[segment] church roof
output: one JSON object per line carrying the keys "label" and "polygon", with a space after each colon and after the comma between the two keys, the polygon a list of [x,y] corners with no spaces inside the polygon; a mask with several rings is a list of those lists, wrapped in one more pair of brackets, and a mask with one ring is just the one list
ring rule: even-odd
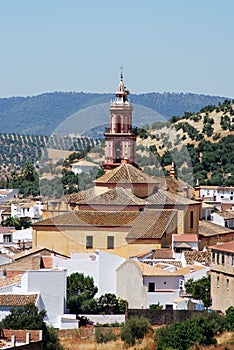
{"label": "church roof", "polygon": [[43,220],[34,224],[34,227],[39,226],[74,226],[87,227],[91,226],[98,227],[131,227],[126,239],[132,239],[161,238],[173,218],[176,214],[176,210],[168,209],[148,209],[141,211],[99,211],[85,210],[73,211]]}
{"label": "church roof", "polygon": [[135,219],[134,225],[131,229],[126,238],[129,239],[151,239],[153,238],[158,239],[162,237],[166,230],[177,213],[176,210],[168,209],[159,210],[157,209],[148,209],[141,212],[139,216]]}
{"label": "church roof", "polygon": [[123,164],[116,168],[112,170],[108,170],[105,174],[93,182],[98,183],[134,183],[132,184],[139,183],[155,183],[156,185],[157,181],[156,180],[149,176],[139,169],[130,164],[123,163]]}
{"label": "church roof", "polygon": [[178,193],[183,193],[185,189],[189,189],[190,191],[190,195],[192,196],[194,192],[194,188],[190,186],[184,181],[181,179],[175,177],[169,176],[161,176],[163,177],[157,176],[159,177],[154,177],[159,184],[160,182],[160,188],[168,188],[168,191],[174,194]]}
{"label": "church roof", "polygon": [[165,205],[163,204],[172,205],[183,205],[198,204],[198,202],[193,200],[191,200],[182,196],[170,193],[171,192],[162,189],[158,189],[157,192],[156,192],[147,198],[147,202],[150,204]]}
{"label": "church roof", "polygon": [[73,211],[66,213],[53,217],[40,221],[34,224],[34,226],[94,226],[101,227],[106,226],[115,227],[127,225],[131,225],[134,220],[135,220],[140,213],[137,211],[103,211],[81,210]]}
{"label": "church roof", "polygon": [[67,196],[67,201],[70,203],[80,204],[107,205],[125,205],[123,206],[132,205],[145,205],[146,201],[142,199],[137,197],[130,192],[122,188],[118,187],[106,191],[105,193],[98,194],[95,188],[90,189],[77,193],[72,194]]}

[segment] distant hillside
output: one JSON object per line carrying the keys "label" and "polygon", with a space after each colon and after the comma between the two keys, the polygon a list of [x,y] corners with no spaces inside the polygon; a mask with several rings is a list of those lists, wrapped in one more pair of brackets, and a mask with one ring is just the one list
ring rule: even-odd
{"label": "distant hillside", "polygon": [[[29,97],[22,97],[0,98],[0,132],[5,133],[27,134],[36,135],[45,135],[49,136],[64,120],[78,111],[84,108],[105,103],[109,103],[115,97],[114,93],[110,94],[85,93],[81,92],[77,93],[73,92],[64,93],[62,92],[56,92],[52,93],[47,93],[36,96]],[[206,105],[216,105],[220,102],[224,101],[225,97],[212,96],[188,93],[154,93],[136,94],[130,95],[131,103],[141,105],[147,107],[160,114],[166,118],[170,118],[174,115],[182,115],[185,111],[190,112],[196,112]],[[135,126],[142,125],[142,121],[134,120]],[[97,122],[94,115],[90,127]]]}
{"label": "distant hillside", "polygon": [[139,130],[137,161],[149,175],[158,175],[159,171],[159,167],[169,170],[173,160],[179,177],[194,185],[198,178],[201,184],[218,185],[234,185],[234,101],[227,100],[215,106],[211,105],[201,109],[198,113],[185,113],[183,117],[174,117],[170,119],[171,123],[163,124],[155,123],[155,129],[147,130]]}

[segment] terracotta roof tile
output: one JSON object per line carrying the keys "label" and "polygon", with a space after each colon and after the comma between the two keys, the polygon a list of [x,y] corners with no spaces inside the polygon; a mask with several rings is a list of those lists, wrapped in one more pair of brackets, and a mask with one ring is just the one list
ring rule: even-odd
{"label": "terracotta roof tile", "polygon": [[0,294],[0,306],[21,306],[25,305],[29,303],[36,303],[38,296],[38,294]]}
{"label": "terracotta roof tile", "polygon": [[173,234],[172,239],[175,242],[198,242],[198,238],[196,234]]}
{"label": "terracotta roof tile", "polygon": [[39,225],[48,226],[96,226],[100,227],[105,226],[110,226],[114,227],[126,225],[131,225],[134,220],[138,217],[139,213],[138,211],[103,211],[82,210],[78,211],[73,211],[43,220],[38,222],[34,224],[35,227]]}
{"label": "terracotta roof tile", "polygon": [[137,258],[140,259],[140,258],[145,259],[143,258],[152,259],[172,259],[173,257],[173,252],[171,248],[161,248],[159,249],[152,249],[152,250],[142,254],[137,255]]}
{"label": "terracotta roof tile", "polygon": [[212,222],[204,220],[200,220],[202,221],[199,221],[199,235],[206,236],[215,236],[229,233],[233,233],[234,236],[234,230],[228,228],[215,224]]}
{"label": "terracotta roof tile", "polygon": [[211,262],[211,255],[210,251],[199,251],[194,250],[190,251],[185,251],[184,254],[186,262],[189,265],[191,265],[197,262],[203,264],[207,266],[210,266]]}
{"label": "terracotta roof tile", "polygon": [[226,243],[222,243],[212,246],[209,247],[209,249],[221,251],[226,252],[234,253],[234,240]]}
{"label": "terracotta roof tile", "polygon": [[165,205],[183,205],[198,204],[198,202],[196,201],[191,200],[179,195],[173,194],[168,191],[161,189],[157,189],[159,190],[152,195],[147,198],[147,202],[150,204]]}
{"label": "terracotta roof tile", "polygon": [[158,183],[155,179],[149,176],[143,172],[139,169],[130,164],[123,164],[113,170],[108,171],[102,176],[95,181],[93,182],[102,183],[154,183]]}
{"label": "terracotta roof tile", "polygon": [[203,267],[205,266],[199,265],[190,265],[192,266],[187,266],[177,270],[172,273],[175,275],[184,276],[190,274],[190,273],[199,271],[205,268]]}
{"label": "terracotta roof tile", "polygon": [[141,238],[142,239],[153,238],[157,239],[162,237],[169,225],[176,215],[177,211],[170,209],[162,209],[164,210],[156,209],[146,209],[140,213],[136,219],[132,228],[129,232],[126,238],[129,239],[137,239]]}
{"label": "terracotta roof tile", "polygon": [[0,225],[0,234],[9,233],[16,231],[15,227],[7,227]]}
{"label": "terracotta roof tile", "polygon": [[0,289],[7,286],[19,283],[20,282],[22,277],[22,273],[17,274],[16,276],[12,277],[8,278],[10,277],[4,277],[0,278]]}
{"label": "terracotta roof tile", "polygon": [[232,210],[228,211],[224,211],[218,212],[216,214],[221,216],[222,217],[226,220],[227,219],[234,219],[234,211],[230,211]]}
{"label": "terracotta roof tile", "polygon": [[126,205],[124,206],[131,205],[144,205],[146,204],[145,200],[137,197],[125,189],[117,187],[118,188],[111,189],[101,194],[97,193],[94,188],[74,194],[67,197],[67,202],[77,204],[102,205]]}
{"label": "terracotta roof tile", "polygon": [[173,273],[166,270],[164,270],[154,266],[152,266],[148,264],[140,262],[137,261],[136,264],[139,268],[143,276],[173,276]]}
{"label": "terracotta roof tile", "polygon": [[174,194],[179,193],[183,193],[185,189],[189,189],[190,195],[192,197],[194,192],[194,188],[190,186],[185,182],[181,179],[175,178],[171,176],[164,176],[166,177],[160,176],[162,177],[155,177],[156,181],[157,181],[160,183],[160,187],[161,189],[165,189],[166,186],[170,192]]}

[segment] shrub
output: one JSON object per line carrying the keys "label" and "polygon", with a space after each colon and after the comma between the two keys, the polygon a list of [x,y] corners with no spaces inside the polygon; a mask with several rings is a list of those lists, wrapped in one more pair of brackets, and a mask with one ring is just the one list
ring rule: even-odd
{"label": "shrub", "polygon": [[95,341],[98,343],[105,343],[109,341],[114,341],[118,338],[117,337],[110,329],[106,331],[105,332],[102,328],[98,328],[96,329],[95,330]]}
{"label": "shrub", "polygon": [[144,317],[138,317],[134,316],[129,318],[123,326],[121,330],[121,338],[126,344],[130,345],[134,345],[137,339],[139,341],[143,339],[145,335],[151,331],[152,331],[152,328],[148,319]]}

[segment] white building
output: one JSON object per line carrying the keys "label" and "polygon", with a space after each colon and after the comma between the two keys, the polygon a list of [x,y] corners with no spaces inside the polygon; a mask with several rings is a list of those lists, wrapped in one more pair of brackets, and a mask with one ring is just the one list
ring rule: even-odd
{"label": "white building", "polygon": [[234,229],[234,211],[232,210],[229,211],[215,212],[211,214],[211,220],[213,223],[227,228]]}
{"label": "white building", "polygon": [[0,320],[2,320],[6,315],[10,313],[10,308],[14,306],[26,305],[29,301],[33,302],[37,306],[39,311],[45,310],[46,312],[45,322],[58,329],[78,328],[78,320],[76,320],[75,315],[69,315],[65,314],[66,310],[66,285],[67,273],[65,269],[58,269],[54,270],[47,269],[39,270],[30,270],[24,273],[23,275],[16,278],[9,279],[9,283],[5,283],[0,289]]}
{"label": "white building", "polygon": [[149,308],[150,305],[160,303],[165,309],[167,305],[171,305],[175,310],[177,307],[176,299],[177,301],[184,289],[184,283],[191,278],[195,280],[199,279],[206,275],[210,268],[200,265],[194,265],[172,271],[164,270],[157,267],[149,266],[151,265],[131,260],[126,260],[117,270],[117,296],[128,301],[129,308]]}
{"label": "white building", "polygon": [[0,230],[0,252],[3,253],[10,255],[12,254],[11,249],[12,247],[19,251],[23,249],[27,249],[31,248],[32,244],[32,229],[31,227],[26,229],[18,230],[12,227],[1,227]]}
{"label": "white building", "polygon": [[76,175],[78,174],[85,173],[89,173],[92,169],[100,167],[99,166],[99,165],[95,163],[87,161],[88,160],[81,160],[77,162],[76,162],[71,165],[72,166],[72,170]]}
{"label": "white building", "polygon": [[100,250],[97,250],[93,253],[76,253],[72,254],[71,259],[62,259],[58,257],[53,257],[53,268],[59,267],[67,269],[67,275],[69,276],[73,273],[82,273],[86,276],[91,276],[94,280],[94,284],[98,287],[98,291],[95,297],[99,297],[104,294],[109,293],[116,293],[116,271],[117,267],[121,265],[125,260],[125,259],[119,256]]}
{"label": "white building", "polygon": [[200,197],[206,200],[213,202],[217,202],[230,201],[233,203],[234,203],[234,187],[232,186],[206,186],[200,185]]}
{"label": "white building", "polygon": [[32,219],[33,221],[37,221],[41,219],[42,218],[42,214],[43,206],[42,202],[38,201],[34,202],[28,202],[24,203],[24,202],[19,203],[11,204],[11,216],[15,218],[28,217]]}

